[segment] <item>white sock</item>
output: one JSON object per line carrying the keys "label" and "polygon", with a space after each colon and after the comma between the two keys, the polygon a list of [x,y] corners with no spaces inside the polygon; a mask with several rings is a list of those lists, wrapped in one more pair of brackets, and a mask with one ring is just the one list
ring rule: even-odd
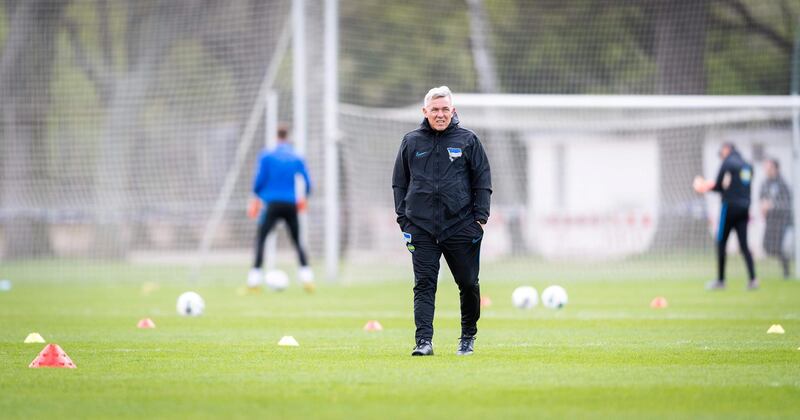
{"label": "white sock", "polygon": [[301,266],[298,270],[298,276],[299,280],[303,283],[310,283],[314,281],[314,274],[310,267],[308,266]]}
{"label": "white sock", "polygon": [[261,286],[263,282],[263,278],[262,271],[256,268],[252,268],[248,273],[247,282],[247,286],[253,288]]}

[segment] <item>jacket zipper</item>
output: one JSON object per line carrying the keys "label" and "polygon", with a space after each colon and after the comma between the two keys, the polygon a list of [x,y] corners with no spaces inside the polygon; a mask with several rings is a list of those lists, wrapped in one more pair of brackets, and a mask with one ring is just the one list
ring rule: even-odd
{"label": "jacket zipper", "polygon": [[439,232],[439,221],[440,209],[439,209],[441,200],[439,194],[439,171],[438,160],[439,140],[440,136],[438,131],[434,135],[434,172],[435,176],[434,181],[435,212],[434,219],[435,226],[434,231],[437,232],[437,238],[434,239],[438,245],[438,235],[442,232]]}

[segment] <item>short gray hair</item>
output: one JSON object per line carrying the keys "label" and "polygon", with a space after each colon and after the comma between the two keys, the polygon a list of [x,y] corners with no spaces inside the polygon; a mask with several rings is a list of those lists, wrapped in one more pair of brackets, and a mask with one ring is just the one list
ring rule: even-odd
{"label": "short gray hair", "polygon": [[439,87],[435,87],[430,89],[424,97],[423,106],[427,108],[427,106],[431,100],[445,97],[450,99],[451,104],[453,104],[453,99],[451,90],[446,86],[441,86]]}

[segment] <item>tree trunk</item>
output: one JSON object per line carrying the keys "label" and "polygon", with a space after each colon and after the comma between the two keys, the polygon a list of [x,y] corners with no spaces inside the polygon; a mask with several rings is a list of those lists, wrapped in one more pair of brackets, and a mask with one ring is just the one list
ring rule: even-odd
{"label": "tree trunk", "polygon": [[[705,216],[699,217],[696,209],[704,203],[701,197],[697,196],[691,188],[693,176],[702,173],[704,133],[704,128],[676,128],[659,132],[658,139],[660,168],[659,177],[659,203],[658,228],[652,247],[656,250],[669,250],[706,247],[710,239],[707,230]],[[706,75],[704,62],[708,11],[708,0],[657,0],[650,6],[658,8],[655,26],[655,56],[658,74],[658,91],[662,94],[704,94],[706,89]]]}
{"label": "tree trunk", "polygon": [[125,257],[131,245],[132,237],[126,228],[131,227],[130,218],[132,212],[137,210],[129,198],[131,178],[131,161],[140,130],[142,112],[145,108],[148,91],[156,80],[156,72],[182,31],[191,27],[192,8],[198,7],[199,2],[181,2],[179,6],[169,0],[161,0],[155,7],[143,9],[144,4],[139,4],[130,11],[126,43],[128,63],[127,71],[111,82],[110,100],[101,144],[100,157],[96,167],[95,198],[97,211],[93,254],[97,256],[116,258]]}
{"label": "tree trunk", "polygon": [[8,2],[9,28],[0,63],[0,109],[2,113],[2,141],[0,145],[2,164],[2,177],[0,181],[0,196],[2,207],[9,214],[2,224],[7,258],[26,258],[44,256],[52,254],[47,223],[38,209],[45,209],[48,204],[44,198],[43,184],[47,181],[46,154],[46,122],[50,98],[50,83],[56,50],[55,41],[62,12],[69,2],[58,0],[30,0],[23,3]]}
{"label": "tree trunk", "polygon": [[[507,226],[513,254],[526,254],[527,246],[519,232],[521,223],[522,205],[526,202],[524,180],[527,177],[518,175],[525,171],[526,166],[518,166],[518,156],[525,156],[524,151],[519,149],[511,133],[497,129],[486,130],[485,146],[493,164],[492,180],[494,208],[504,208],[503,213],[508,222]],[[497,74],[495,62],[490,46],[491,26],[482,0],[467,0],[467,7],[470,29],[470,43],[480,93],[499,93],[501,89]],[[493,110],[488,108],[485,112],[491,117]]]}

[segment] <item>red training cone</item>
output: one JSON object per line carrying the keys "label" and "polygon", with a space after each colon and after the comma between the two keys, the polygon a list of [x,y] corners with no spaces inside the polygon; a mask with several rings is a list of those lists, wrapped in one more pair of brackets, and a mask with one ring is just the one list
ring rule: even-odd
{"label": "red training cone", "polygon": [[486,296],[481,296],[480,301],[480,308],[486,308],[491,306],[492,305],[492,301],[490,297]]}
{"label": "red training cone", "polygon": [[61,348],[58,344],[48,344],[30,364],[29,368],[49,367],[64,368],[76,368],[76,366],[65,352]]}
{"label": "red training cone", "polygon": [[146,329],[155,328],[156,326],[152,319],[148,318],[143,318],[145,319],[142,319],[138,322],[137,327],[141,329]]}
{"label": "red training cone", "polygon": [[369,320],[365,325],[363,330],[371,332],[376,331],[382,331],[383,329],[382,325],[376,320]]}
{"label": "red training cone", "polygon": [[662,297],[656,297],[650,302],[650,307],[656,309],[662,309],[667,307],[668,305],[666,298]]}

